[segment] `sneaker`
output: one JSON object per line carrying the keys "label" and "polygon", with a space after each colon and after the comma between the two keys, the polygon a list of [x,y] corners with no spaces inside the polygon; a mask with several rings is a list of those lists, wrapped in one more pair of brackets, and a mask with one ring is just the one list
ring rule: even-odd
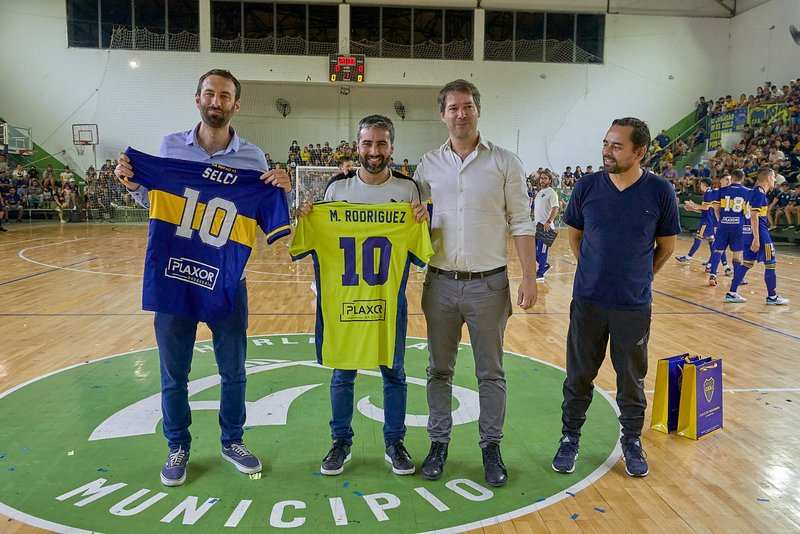
{"label": "sneaker", "polygon": [[705,263],[704,269],[706,273],[710,273],[711,271],[711,264],[712,263],[709,262]]}
{"label": "sneaker", "polygon": [[789,305],[789,299],[781,297],[777,295],[772,296],[768,296],[766,299],[766,305]]}
{"label": "sneaker", "polygon": [[579,442],[578,438],[568,436],[564,435],[559,442],[559,448],[552,462],[552,467],[556,472],[568,474],[574,472],[579,450]]}
{"label": "sneaker", "polygon": [[448,453],[448,443],[433,441],[431,445],[429,452],[422,465],[422,471],[423,477],[429,480],[436,480],[441,477]]}
{"label": "sneaker", "polygon": [[386,447],[385,456],[385,460],[392,465],[392,473],[399,475],[410,475],[415,473],[415,466],[413,460],[401,440],[395,443]]}
{"label": "sneaker", "polygon": [[9,231],[5,228],[1,226],[0,227],[0,232],[6,232]]}
{"label": "sneaker", "polygon": [[717,285],[717,280],[716,275],[712,274],[709,276],[708,285],[711,287],[716,287]]}
{"label": "sneaker", "polygon": [[350,445],[343,441],[339,440],[335,440],[332,445],[330,450],[323,460],[320,469],[320,474],[332,476],[341,474],[344,468],[344,464],[351,459]]}
{"label": "sneaker", "polygon": [[546,280],[545,279],[545,274],[551,267],[550,263],[546,264],[545,265],[541,271],[537,273],[536,281],[538,282]]}
{"label": "sneaker", "polygon": [[233,442],[228,447],[222,446],[221,453],[223,458],[233,464],[239,472],[247,474],[259,473],[262,469],[262,465],[258,458],[250,452],[242,442]]}
{"label": "sneaker", "polygon": [[724,272],[725,276],[732,276],[733,272],[733,270],[731,267],[725,266]]}
{"label": "sneaker", "polygon": [[626,440],[624,437],[621,442],[626,473],[632,477],[644,477],[649,473],[649,469],[646,458],[646,455],[641,446],[640,438],[630,439]]}
{"label": "sneaker", "polygon": [[189,457],[189,451],[179,447],[176,449],[170,449],[167,459],[160,472],[160,480],[163,485],[172,487],[181,485],[185,483],[187,475],[187,469]]}
{"label": "sneaker", "polygon": [[676,256],[675,258],[679,263],[686,264],[692,261],[692,257],[687,255],[683,255],[681,256]]}
{"label": "sneaker", "polygon": [[785,227],[785,230],[789,230],[795,228],[795,225],[789,225]]}
{"label": "sneaker", "polygon": [[482,456],[486,482],[490,485],[496,487],[502,486],[506,484],[508,478],[506,469],[501,456],[499,443],[489,443],[482,450]]}
{"label": "sneaker", "polygon": [[724,298],[724,302],[729,303],[743,303],[747,300],[736,292],[727,292]]}

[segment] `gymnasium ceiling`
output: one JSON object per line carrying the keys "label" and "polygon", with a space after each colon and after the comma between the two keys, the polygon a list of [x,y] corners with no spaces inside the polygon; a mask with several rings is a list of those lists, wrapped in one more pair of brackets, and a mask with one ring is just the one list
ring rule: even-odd
{"label": "gymnasium ceiling", "polygon": [[[344,0],[347,4],[358,5],[396,5],[474,8],[479,5],[485,9],[505,9],[580,12],[589,12],[636,15],[704,17],[712,17],[729,18],[765,3],[771,0]],[[339,0],[331,0],[331,3],[340,3]]]}

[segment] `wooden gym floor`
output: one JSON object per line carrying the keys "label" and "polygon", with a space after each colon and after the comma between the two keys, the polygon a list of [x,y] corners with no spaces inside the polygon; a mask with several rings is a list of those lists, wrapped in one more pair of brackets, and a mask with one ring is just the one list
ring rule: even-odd
{"label": "wooden gym floor", "polygon": [[[769,307],[764,304],[763,268],[756,266],[742,292],[750,301],[736,305],[721,302],[730,280],[722,275],[719,288],[709,288],[699,262],[685,267],[671,259],[655,280],[650,365],[646,386],[651,399],[657,359],[686,352],[724,358],[725,428],[696,442],[645,430],[642,440],[650,462],[650,475],[644,479],[629,479],[620,463],[588,489],[528,516],[483,529],[486,533],[575,532],[800,532],[800,343],[800,256],[796,246],[778,249],[778,291],[792,301],[788,307]],[[86,360],[155,346],[151,314],[140,310],[142,264],[146,243],[145,225],[79,224],[10,224],[0,240],[0,392],[31,379]],[[314,331],[310,261],[292,265],[287,254],[288,238],[269,248],[261,239],[248,264],[250,334]],[[505,349],[564,366],[565,339],[574,262],[562,237],[551,252],[552,267],[534,308],[525,313],[517,307],[507,329]],[[421,274],[413,273],[408,286],[409,336],[425,336],[425,323],[420,308]],[[38,532],[34,528],[0,516],[0,531],[7,533]],[[599,374],[598,386],[613,393],[614,373],[608,358]],[[675,253],[685,254],[691,239],[683,235]],[[210,332],[201,325],[197,340],[210,339]],[[510,263],[512,277],[520,275],[515,259]],[[705,258],[708,250],[704,245],[697,257]]]}

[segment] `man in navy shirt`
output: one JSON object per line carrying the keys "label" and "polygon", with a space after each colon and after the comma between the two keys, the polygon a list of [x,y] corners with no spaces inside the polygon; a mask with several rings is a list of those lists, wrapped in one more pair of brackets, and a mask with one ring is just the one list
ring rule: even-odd
{"label": "man in navy shirt", "polygon": [[648,467],[639,438],[643,427],[646,401],[643,385],[647,369],[647,348],[651,316],[651,285],[654,274],[662,267],[672,253],[680,227],[677,207],[672,186],[664,179],[641,169],[640,165],[650,143],[648,126],[637,118],[624,118],[614,120],[603,141],[603,163],[606,170],[585,176],[576,186],[564,215],[564,221],[569,227],[570,246],[578,262],[574,281],[567,344],[567,377],[563,385],[562,437],[552,465],[554,470],[564,473],[573,473],[579,446],[580,431],[592,398],[593,382],[604,359],[609,337],[611,341],[611,357],[617,377],[617,398],[623,435],[621,441],[626,470],[630,476],[647,476]]}
{"label": "man in navy shirt", "polygon": [[[189,130],[168,135],[162,139],[159,156],[163,157],[223,165],[239,169],[262,171],[260,179],[289,191],[291,187],[288,174],[282,170],[268,170],[264,153],[261,149],[239,137],[230,125],[233,116],[240,108],[241,84],[228,70],[213,69],[199,79],[194,101],[201,115],[201,122]],[[160,475],[161,483],[168,486],[182,485],[186,479],[191,437],[189,430],[191,419],[187,388],[198,319],[156,311],[154,324],[160,359],[162,398],[163,430],[170,450]],[[222,456],[243,473],[250,474],[262,471],[261,461],[243,444],[243,426],[246,420],[245,399],[246,374],[245,370],[248,312],[246,281],[242,275],[232,313],[220,319],[208,322],[221,378],[220,416]],[[137,202],[149,208],[147,189],[136,182],[133,165],[125,154],[121,154],[114,173]]]}

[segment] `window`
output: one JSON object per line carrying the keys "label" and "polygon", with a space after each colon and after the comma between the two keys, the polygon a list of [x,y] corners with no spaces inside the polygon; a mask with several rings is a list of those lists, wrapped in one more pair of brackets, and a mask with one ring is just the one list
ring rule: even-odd
{"label": "window", "polygon": [[166,49],[166,0],[135,0],[134,5],[134,12],[136,21],[135,28],[135,37],[133,47],[140,49]]}
{"label": "window", "polygon": [[199,51],[199,0],[67,0],[67,24],[68,46],[75,47],[108,48],[158,50]]}
{"label": "window", "polygon": [[604,37],[604,28],[605,16],[587,15],[578,14],[577,18],[576,41],[576,62],[583,63],[602,63],[603,59]]}
{"label": "window", "polygon": [[604,15],[559,13],[487,11],[485,18],[485,45],[484,56],[486,60],[564,63],[603,63]]}
{"label": "window", "polygon": [[381,56],[386,57],[407,58],[411,57],[411,45],[412,41],[411,34],[412,12],[412,8],[382,8],[381,12],[382,28],[381,26],[382,42],[382,47]]}
{"label": "window", "polygon": [[309,55],[324,55],[335,54],[338,50],[338,5],[328,5],[286,4],[270,2],[211,0],[212,22],[211,52],[238,52],[264,54]]}
{"label": "window", "polygon": [[167,0],[167,50],[193,51],[199,51],[199,4],[197,0]]}
{"label": "window", "polygon": [[308,50],[307,55],[328,55],[338,53],[338,6],[334,5],[308,5]]}
{"label": "window", "polygon": [[452,10],[428,8],[372,7],[362,6],[351,6],[350,43],[351,52],[363,54],[371,57],[472,60],[474,56],[473,41],[474,12],[470,10]]}
{"label": "window", "polygon": [[485,14],[485,47],[484,56],[486,60],[512,61],[514,56],[514,13],[502,11],[487,11]]}
{"label": "window", "polygon": [[473,50],[474,16],[472,11],[464,10],[445,10],[445,29],[443,58],[457,60],[472,60],[474,56]]}
{"label": "window", "polygon": [[98,6],[97,2],[87,2],[84,0],[68,0],[67,5],[68,37],[68,46],[73,47],[83,47],[98,48],[99,44],[99,30],[100,26],[99,21]]}
{"label": "window", "polygon": [[[132,34],[132,12],[130,0],[101,0],[101,48],[110,48],[114,29],[125,29]],[[129,42],[127,40],[119,45],[123,48],[132,48],[132,35]],[[126,34],[122,33],[123,37]]]}
{"label": "window", "polygon": [[249,53],[264,53],[275,54],[275,31],[274,4],[270,3],[244,3],[244,52]]}
{"label": "window", "polygon": [[515,51],[514,55],[516,61],[531,61],[540,62],[544,60],[545,44],[545,13],[534,13],[518,12],[516,16],[515,39]]}
{"label": "window", "polygon": [[277,47],[276,51],[278,54],[301,55],[306,55],[306,13],[307,9],[306,5],[290,4],[278,4],[276,11],[277,39]]}
{"label": "window", "polygon": [[575,33],[575,15],[562,13],[548,13],[546,21],[546,62],[565,63],[570,63],[574,62]]}
{"label": "window", "polygon": [[211,1],[211,29],[212,33],[211,46],[211,52],[242,52],[242,2]]}
{"label": "window", "polygon": [[363,54],[369,57],[381,57],[381,52],[380,42],[381,22],[380,15],[381,7],[352,6],[350,12],[350,49],[352,54]]}
{"label": "window", "polygon": [[443,22],[443,10],[439,9],[414,9],[413,58],[438,59],[442,58]]}

